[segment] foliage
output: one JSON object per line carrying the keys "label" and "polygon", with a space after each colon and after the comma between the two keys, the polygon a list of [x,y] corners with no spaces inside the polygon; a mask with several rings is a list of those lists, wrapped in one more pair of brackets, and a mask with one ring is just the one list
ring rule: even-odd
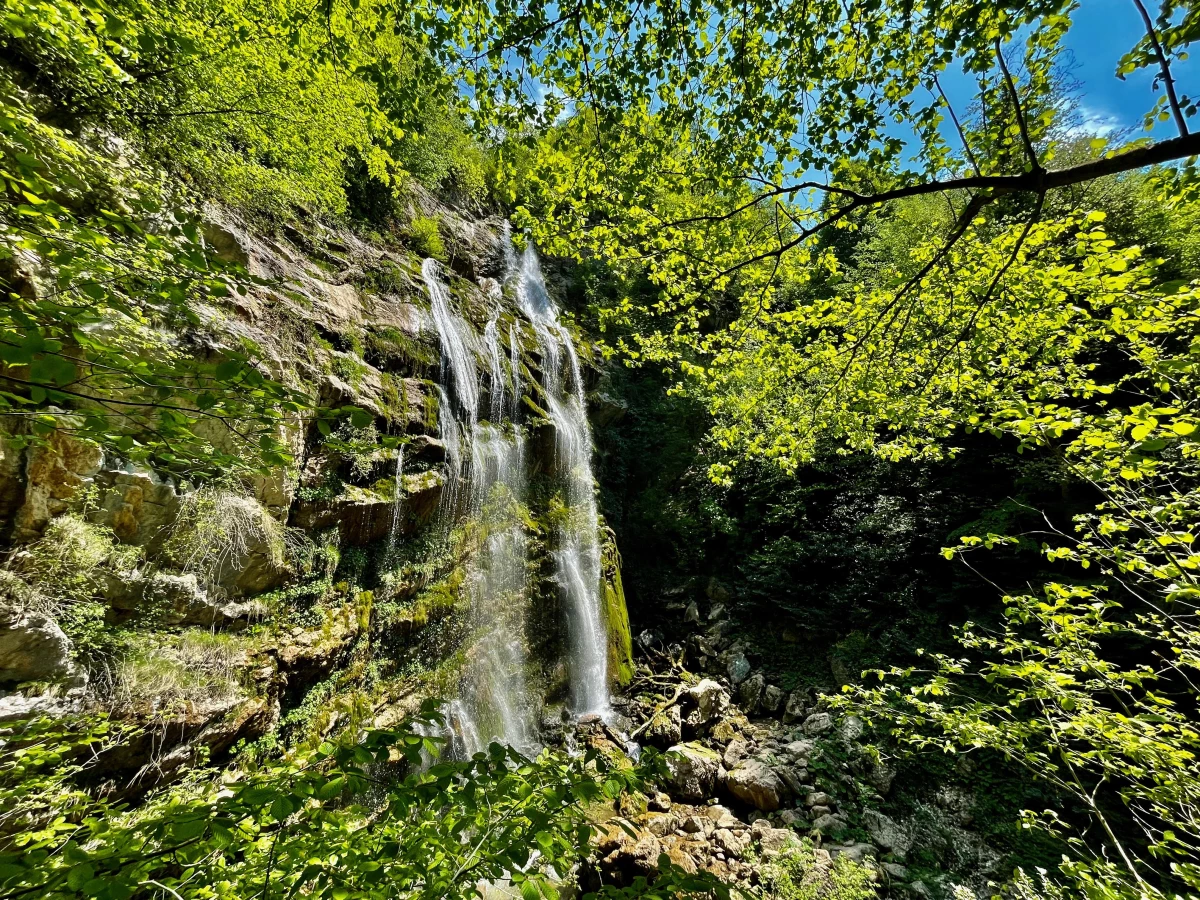
{"label": "foliage", "polygon": [[408,225],[408,238],[414,250],[423,257],[430,257],[444,261],[446,252],[439,228],[439,220],[435,217],[416,215]]}
{"label": "foliage", "polygon": [[[586,849],[590,829],[583,821],[583,807],[603,796],[611,797],[634,785],[638,776],[631,770],[606,770],[598,760],[544,754],[534,761],[496,745],[466,761],[442,761],[422,769],[422,751],[436,753],[440,741],[420,735],[416,728],[443,724],[432,702],[414,719],[393,730],[356,733],[264,764],[253,774],[209,773],[193,776],[183,788],[153,796],[137,810],[125,810],[70,790],[69,781],[84,762],[63,765],[72,745],[95,743],[97,735],[38,725],[23,737],[18,725],[9,730],[0,770],[6,801],[23,798],[27,827],[11,834],[0,858],[0,885],[7,896],[128,898],[149,885],[183,897],[247,897],[273,890],[364,897],[475,897],[481,882],[510,878],[527,897],[557,895],[550,866],[565,871]],[[66,806],[60,797],[72,804],[71,820],[55,817]],[[26,790],[36,780],[42,789],[35,795]]]}
{"label": "foliage", "polygon": [[216,483],[186,494],[181,498],[179,511],[163,549],[165,556],[186,572],[194,573],[210,590],[220,592],[227,589],[229,578],[239,572],[252,555],[261,555],[273,567],[283,567],[289,560],[289,538],[293,543],[298,540],[256,500],[235,488]]}
{"label": "foliage", "polygon": [[149,709],[160,715],[171,715],[186,709],[224,703],[241,697],[244,693],[239,683],[239,669],[243,667],[246,648],[243,641],[229,635],[190,629],[177,636],[155,644],[142,639],[137,647],[115,664],[113,691],[116,703],[130,709]]}
{"label": "foliage", "polygon": [[761,871],[766,896],[778,900],[871,900],[876,896],[871,868],[852,861],[844,853],[831,862],[826,851],[818,850],[806,838],[798,849],[782,853],[764,865]]}

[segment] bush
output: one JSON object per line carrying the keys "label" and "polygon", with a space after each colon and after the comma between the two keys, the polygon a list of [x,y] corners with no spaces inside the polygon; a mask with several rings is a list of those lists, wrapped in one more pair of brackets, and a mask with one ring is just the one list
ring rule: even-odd
{"label": "bush", "polygon": [[827,852],[814,848],[810,841],[804,840],[799,849],[779,856],[761,869],[763,885],[767,896],[781,900],[872,900],[877,895],[873,883],[874,875],[871,869],[842,855],[831,861]]}
{"label": "bush", "polygon": [[445,247],[441,237],[437,218],[416,215],[409,224],[407,230],[407,235],[413,250],[423,256],[433,258],[444,261],[446,257]]}
{"label": "bush", "polygon": [[256,500],[222,485],[211,485],[184,496],[173,531],[164,547],[164,554],[185,572],[194,573],[210,592],[221,592],[252,554],[264,555],[273,566],[280,567],[286,564],[290,549],[298,540]]}
{"label": "bush", "polygon": [[122,660],[116,667],[114,691],[117,704],[133,707],[149,703],[156,709],[175,707],[181,704],[208,704],[226,702],[242,696],[243,692],[238,681],[238,673],[245,649],[241,641],[234,636],[191,629],[170,643],[133,653]]}

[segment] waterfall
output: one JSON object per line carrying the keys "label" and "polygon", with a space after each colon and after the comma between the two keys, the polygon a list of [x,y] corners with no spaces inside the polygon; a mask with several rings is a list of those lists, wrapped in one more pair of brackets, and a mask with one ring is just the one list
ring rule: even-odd
{"label": "waterfall", "polygon": [[576,715],[592,713],[607,715],[610,711],[607,665],[607,637],[600,597],[601,577],[600,541],[592,465],[593,447],[579,362],[569,331],[558,321],[558,311],[547,292],[536,252],[530,243],[522,255],[517,273],[517,297],[522,310],[533,324],[541,351],[546,408],[555,429],[556,467],[562,479],[569,515],[557,534],[558,549],[554,553],[556,575],[565,600],[569,653],[568,665],[572,708]]}
{"label": "waterfall", "polygon": [[[503,422],[508,392],[496,315],[487,324],[480,342],[469,322],[453,309],[449,292],[437,262],[427,259],[421,268],[430,298],[432,315],[442,348],[442,383],[439,387],[439,433],[446,448],[447,480],[441,507],[448,527],[455,524],[461,511],[477,530],[478,548],[469,559],[465,586],[470,599],[475,636],[463,672],[459,697],[444,710],[454,736],[453,748],[459,755],[471,755],[492,739],[530,753],[536,749],[535,717],[526,680],[525,621],[528,603],[526,576],[528,542],[518,511],[525,498],[524,435],[514,422]],[[480,421],[480,405],[485,389],[476,365],[476,352],[488,361],[488,407],[486,421]]]}
{"label": "waterfall", "polygon": [[403,447],[398,447],[396,453],[396,464],[391,528],[389,535],[389,549],[394,550],[398,538],[404,494],[403,487]]}

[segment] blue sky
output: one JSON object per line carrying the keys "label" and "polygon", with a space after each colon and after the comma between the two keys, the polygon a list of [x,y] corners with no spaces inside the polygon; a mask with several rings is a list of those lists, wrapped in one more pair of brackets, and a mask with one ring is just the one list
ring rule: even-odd
{"label": "blue sky", "polygon": [[[1066,43],[1076,62],[1075,77],[1083,83],[1082,112],[1084,119],[1097,124],[1109,123],[1118,127],[1133,126],[1140,129],[1142,116],[1153,106],[1156,96],[1152,88],[1153,74],[1147,70],[1131,75],[1123,83],[1114,76],[1117,61],[1144,35],[1142,20],[1131,0],[1082,0],[1081,7],[1073,16],[1073,24],[1066,38]],[[1197,68],[1190,59],[1172,68],[1180,93],[1194,96],[1197,91]],[[1174,129],[1172,125],[1163,123],[1156,126],[1155,132]],[[1147,4],[1152,9],[1158,4]]]}

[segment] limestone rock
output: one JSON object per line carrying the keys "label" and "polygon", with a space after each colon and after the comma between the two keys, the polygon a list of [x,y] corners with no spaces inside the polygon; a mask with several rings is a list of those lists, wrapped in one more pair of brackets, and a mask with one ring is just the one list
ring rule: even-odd
{"label": "limestone rock", "polygon": [[908,875],[908,869],[904,866],[900,864],[892,862],[884,862],[881,867],[886,874],[892,879],[902,881],[906,879]]}
{"label": "limestone rock", "polygon": [[740,684],[738,693],[740,703],[747,716],[757,711],[762,694],[765,687],[765,677],[760,673],[754,673]]}
{"label": "limestone rock", "polygon": [[55,432],[42,444],[31,447],[26,452],[24,504],[16,512],[13,525],[13,538],[18,542],[31,541],[39,536],[51,518],[67,511],[73,498],[81,491],[92,485],[103,464],[104,456],[101,449],[65,434]]}
{"label": "limestone rock", "polygon": [[832,715],[826,712],[817,712],[807,717],[802,725],[802,729],[806,735],[813,736],[819,735],[828,731],[834,727],[834,723]]}
{"label": "limestone rock", "polygon": [[655,714],[643,733],[643,738],[647,744],[661,748],[668,747],[679,742],[682,737],[682,714],[679,706],[672,706]]}
{"label": "limestone rock", "polygon": [[892,853],[898,860],[903,861],[912,847],[912,838],[899,824],[877,810],[867,810],[863,813],[862,820],[864,826],[874,842],[883,849]]}
{"label": "limestone rock", "polygon": [[668,813],[652,813],[647,816],[644,824],[647,830],[652,834],[661,838],[674,832],[679,826],[679,822],[676,817]]}
{"label": "limestone rock", "polygon": [[749,744],[743,740],[732,740],[726,748],[723,757],[724,766],[728,769],[734,769],[744,760],[748,758],[750,754]]}
{"label": "limestone rock", "polygon": [[664,849],[661,842],[653,835],[643,831],[636,839],[627,834],[619,825],[611,824],[597,842],[596,848],[599,859],[597,864],[604,883],[629,887],[637,877],[651,878],[657,871],[657,862]]}
{"label": "limestone rock", "polygon": [[732,654],[727,665],[726,671],[731,682],[735,687],[739,685],[749,676],[751,669],[751,665],[744,653],[739,651]]}
{"label": "limestone rock", "polygon": [[761,698],[759,706],[760,713],[774,715],[778,713],[784,701],[784,693],[781,689],[774,685],[766,685]]}
{"label": "limestone rock", "polygon": [[179,497],[173,481],[159,477],[153,470],[132,466],[119,470],[106,470],[98,473],[95,480],[101,491],[99,507],[88,516],[94,523],[111,528],[118,539],[125,543],[149,548],[152,552],[157,551],[166,539],[179,511]]}
{"label": "limestone rock", "polygon": [[751,828],[751,836],[758,841],[764,856],[771,857],[799,846],[799,840],[794,832],[787,828],[773,828],[767,819],[758,819]]}
{"label": "limestone rock", "polygon": [[791,693],[788,698],[784,709],[783,720],[784,724],[791,724],[801,720],[804,716],[806,709],[805,697],[802,691],[796,690]]}
{"label": "limestone rock", "polygon": [[706,817],[710,820],[720,829],[728,829],[737,830],[745,828],[745,825],[739,820],[733,814],[727,807],[718,804],[706,808],[705,813]]}
{"label": "limestone rock", "polygon": [[727,789],[736,797],[764,812],[769,812],[780,808],[782,796],[787,792],[785,785],[768,765],[758,759],[750,759],[729,772],[726,783]]}
{"label": "limestone rock", "polygon": [[749,846],[751,841],[750,833],[746,831],[736,832],[723,828],[719,828],[713,834],[712,841],[715,846],[730,857],[740,858]]}
{"label": "limestone rock", "polygon": [[0,683],[17,683],[29,681],[56,682],[81,678],[82,674],[71,658],[72,644],[53,618],[43,613],[12,608],[0,609]]}
{"label": "limestone rock", "polygon": [[848,826],[848,822],[842,815],[833,813],[823,814],[813,822],[812,828],[817,831],[824,832],[833,832],[844,831]]}
{"label": "limestone rock", "polygon": [[811,792],[805,798],[805,805],[809,807],[820,806],[829,806],[833,803],[830,797],[826,792]]}
{"label": "limestone rock", "polygon": [[665,812],[670,810],[672,806],[670,796],[663,792],[658,792],[648,799],[648,809],[654,811]]}
{"label": "limestone rock", "polygon": [[174,574],[158,571],[147,577],[137,572],[108,593],[112,609],[129,614],[142,612],[157,622],[166,625],[228,626],[246,617],[250,609],[248,604],[215,600],[201,587],[195,574]]}
{"label": "limestone rock", "polygon": [[684,800],[701,801],[711,796],[715,788],[720,764],[720,757],[712,750],[700,744],[694,743],[682,743],[669,748],[666,757],[666,764],[674,796]]}
{"label": "limestone rock", "polygon": [[720,683],[709,679],[704,679],[687,689],[683,697],[688,710],[682,722],[693,729],[700,729],[720,719],[728,709],[730,698],[728,693]]}
{"label": "limestone rock", "polygon": [[851,715],[845,717],[838,722],[838,732],[841,738],[847,742],[852,742],[858,740],[863,734],[865,729],[865,725],[862,719],[857,716]]}
{"label": "limestone rock", "polygon": [[867,859],[875,856],[875,847],[868,843],[856,842],[851,841],[844,844],[828,848],[831,858],[836,859],[843,856],[856,863],[862,863]]}
{"label": "limestone rock", "polygon": [[684,615],[684,621],[688,624],[699,624],[701,620],[698,604],[694,601],[688,605]]}

